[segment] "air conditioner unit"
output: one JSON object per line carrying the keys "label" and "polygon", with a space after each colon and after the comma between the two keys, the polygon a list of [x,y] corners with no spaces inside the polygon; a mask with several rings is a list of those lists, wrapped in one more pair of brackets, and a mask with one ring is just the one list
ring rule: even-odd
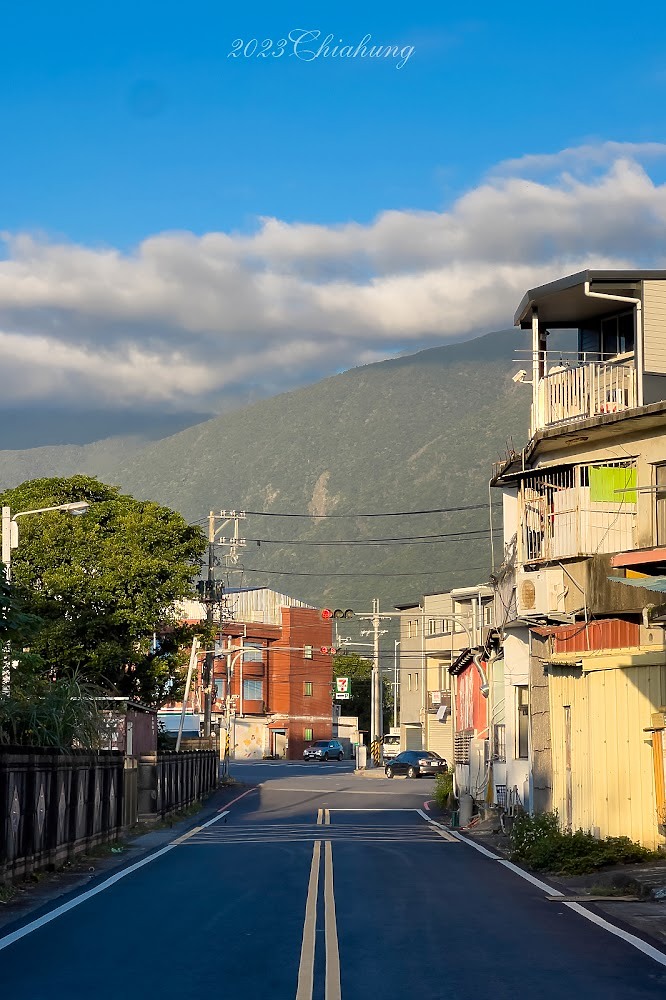
{"label": "air conditioner unit", "polygon": [[518,571],[516,578],[516,603],[518,615],[534,615],[563,614],[565,610],[565,601],[567,590],[563,570],[559,567],[550,567],[533,571]]}

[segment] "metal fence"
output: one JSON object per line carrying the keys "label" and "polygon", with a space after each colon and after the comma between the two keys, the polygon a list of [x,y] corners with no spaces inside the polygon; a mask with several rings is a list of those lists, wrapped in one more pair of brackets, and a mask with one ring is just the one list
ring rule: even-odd
{"label": "metal fence", "polygon": [[140,819],[149,819],[156,816],[164,817],[170,813],[188,806],[197,801],[217,787],[219,776],[219,757],[217,751],[207,750],[186,752],[162,752],[140,756],[139,761],[138,790],[138,810]]}
{"label": "metal fence", "polygon": [[219,759],[216,751],[156,753],[137,758],[126,757],[119,751],[57,753],[50,749],[11,747],[0,750],[0,883],[35,871],[59,866],[76,854],[100,843],[116,840],[140,819],[149,820],[163,817],[198,801],[217,787]]}
{"label": "metal fence", "polygon": [[36,870],[61,864],[74,854],[101,842],[117,839],[122,828],[123,812],[124,761],[122,753],[116,751],[58,754],[49,749],[18,748],[5,749],[0,755],[0,881]]}

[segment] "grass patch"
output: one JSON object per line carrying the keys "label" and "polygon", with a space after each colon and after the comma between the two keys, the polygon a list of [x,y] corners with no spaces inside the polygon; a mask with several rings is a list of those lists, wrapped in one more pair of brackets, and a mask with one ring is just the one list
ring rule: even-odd
{"label": "grass patch", "polygon": [[523,863],[531,869],[562,875],[579,875],[588,873],[613,865],[638,863],[661,857],[659,853],[647,849],[625,837],[610,837],[600,840],[581,830],[573,832],[560,829],[558,814],[554,812],[531,816],[524,814],[516,815],[510,835],[513,859]]}
{"label": "grass patch", "polygon": [[14,899],[18,891],[13,885],[0,885],[0,904],[8,904]]}

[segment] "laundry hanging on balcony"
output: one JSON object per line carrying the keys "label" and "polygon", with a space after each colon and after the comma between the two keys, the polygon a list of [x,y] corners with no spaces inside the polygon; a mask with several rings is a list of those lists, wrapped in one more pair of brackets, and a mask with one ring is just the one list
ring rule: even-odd
{"label": "laundry hanging on balcony", "polygon": [[637,484],[637,468],[615,466],[589,466],[590,501],[594,503],[599,502],[621,504],[635,504],[637,500],[636,488]]}

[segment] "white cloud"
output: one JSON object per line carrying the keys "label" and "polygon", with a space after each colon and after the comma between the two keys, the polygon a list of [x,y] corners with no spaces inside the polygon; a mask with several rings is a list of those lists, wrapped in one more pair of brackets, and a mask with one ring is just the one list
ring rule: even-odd
{"label": "white cloud", "polygon": [[[261,218],[255,234],[211,233],[198,237],[188,232],[160,233],[146,240],[132,253],[59,243],[29,234],[5,234],[6,258],[0,262],[0,358],[7,400],[46,400],[68,394],[88,403],[127,405],[143,402],[181,407],[214,406],[219,399],[288,389],[360,363],[510,325],[515,308],[527,287],[587,267],[665,266],[666,185],[654,183],[640,160],[666,154],[664,145],[602,143],[506,162],[443,212],[384,211],[369,225],[326,226]],[[533,179],[540,172],[558,172],[546,180]]]}

